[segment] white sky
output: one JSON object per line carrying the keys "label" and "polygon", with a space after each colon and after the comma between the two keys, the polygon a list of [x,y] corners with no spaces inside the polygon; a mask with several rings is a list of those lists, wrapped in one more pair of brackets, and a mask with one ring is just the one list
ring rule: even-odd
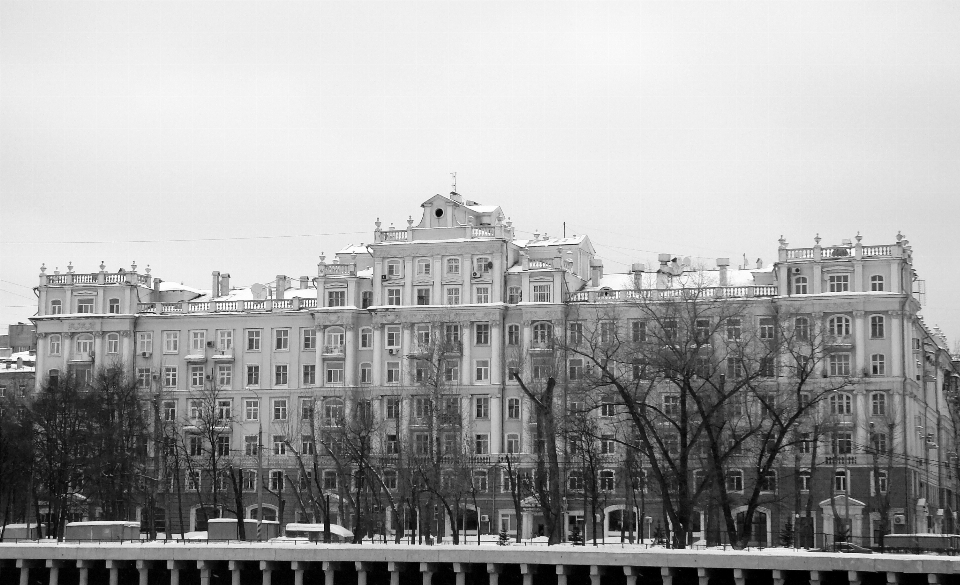
{"label": "white sky", "polygon": [[431,194],[450,191],[450,172],[457,171],[459,192],[472,200],[501,206],[523,235],[534,232],[590,234],[609,273],[658,254],[773,261],[781,233],[793,247],[811,246],[818,231],[827,245],[863,233],[865,244],[890,244],[900,229],[914,247],[916,268],[927,283],[926,321],[960,339],[960,311],[951,301],[960,284],[955,265],[952,226],[960,208],[960,2],[793,2],[764,0],[735,2],[483,2],[86,1],[2,0],[0,5],[0,325],[25,320],[36,311],[33,291],[41,263],[64,270],[71,259],[78,272],[151,264],[154,276],[207,288],[212,270],[231,272],[233,284],[264,282],[280,274],[314,276],[320,251],[330,254],[349,242],[370,242],[376,217],[401,227]]}

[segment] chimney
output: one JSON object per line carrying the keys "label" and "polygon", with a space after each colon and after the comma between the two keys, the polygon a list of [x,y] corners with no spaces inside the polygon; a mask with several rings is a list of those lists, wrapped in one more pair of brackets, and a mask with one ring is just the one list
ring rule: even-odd
{"label": "chimney", "polygon": [[757,269],[759,269],[763,268],[763,263],[761,258],[758,258],[756,264]]}
{"label": "chimney", "polygon": [[215,298],[220,296],[219,292],[220,284],[220,271],[212,271],[212,277],[211,298]]}
{"label": "chimney", "polygon": [[222,273],[220,277],[220,296],[227,296],[230,292],[230,273]]}
{"label": "chimney", "polygon": [[159,293],[159,288],[162,281],[162,280],[158,278],[154,278],[153,281],[153,289],[155,293]]}
{"label": "chimney", "polygon": [[640,273],[644,271],[645,269],[645,264],[641,263],[633,263],[631,266],[631,272],[636,273]]}
{"label": "chimney", "polygon": [[277,275],[276,280],[276,287],[275,300],[284,300],[284,294],[286,287],[287,279],[285,275]]}
{"label": "chimney", "polygon": [[602,260],[594,258],[590,260],[591,274],[591,285],[595,287],[600,287],[600,281],[603,277],[603,267]]}
{"label": "chimney", "polygon": [[719,286],[727,286],[728,282],[727,270],[727,266],[729,266],[729,258],[717,258],[716,262],[718,267],[719,273]]}
{"label": "chimney", "polygon": [[18,357],[17,359],[17,363],[16,368],[19,370],[23,368],[23,359],[22,357]]}
{"label": "chimney", "polygon": [[309,288],[309,276],[302,276],[299,278],[300,282],[300,288],[301,290],[305,290]]}

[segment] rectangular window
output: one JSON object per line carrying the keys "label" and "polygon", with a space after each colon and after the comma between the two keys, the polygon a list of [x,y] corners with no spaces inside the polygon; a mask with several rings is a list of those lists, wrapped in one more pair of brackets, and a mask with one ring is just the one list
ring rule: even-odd
{"label": "rectangular window", "polygon": [[247,456],[256,456],[258,453],[258,445],[259,443],[257,435],[248,435],[244,437],[244,454]]}
{"label": "rectangular window", "polygon": [[306,364],[302,366],[302,375],[303,385],[307,386],[311,386],[316,384],[316,364]]}
{"label": "rectangular window", "polygon": [[871,337],[873,339],[883,339],[885,335],[885,321],[883,315],[873,315],[870,317]]}
{"label": "rectangular window", "polygon": [[342,290],[331,290],[327,292],[327,307],[342,307],[346,305],[346,291]]}
{"label": "rectangular window", "polygon": [[163,331],[164,345],[164,353],[179,353],[179,331]]}
{"label": "rectangular window", "polygon": [[427,276],[431,275],[432,267],[432,263],[431,259],[427,258],[421,258],[416,260],[416,271],[417,275],[423,276]]}
{"label": "rectangular window", "polygon": [[344,362],[330,362],[326,364],[325,375],[325,384],[336,385],[343,384],[344,380]]}
{"label": "rectangular window", "polygon": [[360,365],[360,384],[372,384],[372,366],[368,363],[364,363]]}
{"label": "rectangular window", "polygon": [[568,363],[568,368],[569,380],[574,381],[582,379],[584,370],[583,359],[579,358],[571,358]]}
{"label": "rectangular window", "polygon": [[427,305],[431,304],[431,288],[417,288],[416,291],[416,304],[420,306]]}
{"label": "rectangular window", "polygon": [[152,332],[137,332],[137,352],[141,354],[152,354],[153,348],[153,336]]}
{"label": "rectangular window", "polygon": [[315,328],[304,328],[302,331],[302,350],[306,351],[309,350],[315,350],[317,347],[317,333]]}
{"label": "rectangular window", "polygon": [[550,303],[552,296],[552,284],[533,284],[533,297],[532,301],[535,302]]}
{"label": "rectangular window", "polygon": [[395,349],[401,347],[401,329],[397,326],[389,326],[385,328],[385,347]]}
{"label": "rectangular window", "polygon": [[259,386],[260,382],[260,365],[246,365],[246,371],[247,375],[246,384],[248,386]]}
{"label": "rectangular window", "polygon": [[261,351],[261,330],[256,329],[254,330],[247,330],[246,334],[247,342],[246,347],[247,351]]}
{"label": "rectangular window", "polygon": [[616,330],[615,323],[611,321],[602,321],[599,323],[600,341],[603,344],[608,344],[613,343],[616,338]]}
{"label": "rectangular window", "polygon": [[58,300],[51,300],[50,305],[50,310],[49,314],[53,315],[62,314],[62,301]]}
{"label": "rectangular window", "polygon": [[387,305],[392,306],[401,306],[401,288],[390,288],[386,290],[387,294]]}
{"label": "rectangular window", "polygon": [[765,340],[773,340],[775,336],[775,322],[773,317],[761,317],[759,320],[759,338]]}
{"label": "rectangular window", "polygon": [[885,376],[885,358],[884,354],[872,354],[871,359],[871,374],[877,376]]}
{"label": "rectangular window", "polygon": [[315,410],[314,409],[314,401],[309,398],[302,398],[300,401],[300,415],[301,421],[308,421],[313,419]]}
{"label": "rectangular window", "polygon": [[605,434],[600,439],[601,454],[616,454],[616,442],[613,435]]}
{"label": "rectangular window", "polygon": [[189,400],[190,416],[190,420],[196,420],[200,418],[203,411],[203,404],[201,400]]}
{"label": "rectangular window", "polygon": [[490,408],[490,401],[489,397],[475,397],[475,419],[488,419],[490,415],[489,406]]}
{"label": "rectangular window", "polygon": [[460,342],[460,334],[461,330],[459,324],[446,324],[444,328],[445,338],[445,342],[449,344],[455,344]]}
{"label": "rectangular window", "polygon": [[506,448],[508,454],[513,454],[520,453],[520,438],[519,434],[512,433],[506,436]]}
{"label": "rectangular window", "polygon": [[743,377],[743,364],[742,359],[735,357],[728,357],[726,360],[727,377],[733,379],[738,379]]}
{"label": "rectangular window", "polygon": [[171,422],[176,420],[177,414],[176,401],[164,401],[162,407],[162,412],[163,420],[167,422]]}
{"label": "rectangular window", "polygon": [[583,341],[583,323],[579,322],[570,322],[568,328],[568,343],[572,345],[580,345]]}
{"label": "rectangular window", "polygon": [[680,396],[676,395],[665,395],[663,398],[663,412],[666,417],[677,417],[680,412]]}
{"label": "rectangular window", "polygon": [[232,384],[232,364],[217,364],[217,383],[220,388],[225,389],[229,389]]}
{"label": "rectangular window", "polygon": [[217,421],[224,421],[228,420],[232,418],[232,400],[217,400]]}
{"label": "rectangular window", "polygon": [[301,435],[301,454],[310,455],[315,454],[315,443],[312,437],[308,435]]}
{"label": "rectangular window", "polygon": [[726,322],[726,339],[729,341],[736,341],[740,340],[742,332],[741,318],[728,318]]}
{"label": "rectangular window", "polygon": [[475,454],[480,455],[485,455],[489,453],[489,435],[485,434],[475,434]]}
{"label": "rectangular window", "polygon": [[90,298],[82,298],[77,300],[77,313],[84,314],[92,314],[94,311],[94,299]]}
{"label": "rectangular window", "polygon": [[391,384],[398,384],[401,382],[400,371],[400,362],[386,362],[386,383]]}
{"label": "rectangular window", "polygon": [[225,352],[232,349],[233,341],[233,330],[217,330],[217,352]]}
{"label": "rectangular window", "polygon": [[446,305],[460,305],[460,287],[451,286],[446,288],[445,292],[446,296]]}
{"label": "rectangular window", "polygon": [[287,420],[287,399],[273,399],[272,406],[273,404],[273,420]]}
{"label": "rectangular window", "polygon": [[191,365],[190,368],[190,383],[191,387],[196,388],[201,388],[204,384],[204,369],[202,365]]}
{"label": "rectangular window", "polygon": [[163,366],[163,388],[177,388],[177,366]]}
{"label": "rectangular window", "polygon": [[446,273],[450,275],[460,275],[460,258],[451,257],[446,259]]}
{"label": "rectangular window", "polygon": [[828,288],[829,292],[849,292],[849,275],[828,275]]}
{"label": "rectangular window", "polygon": [[394,420],[398,419],[400,416],[400,409],[401,405],[400,398],[394,397],[387,397],[385,400],[385,415],[387,419]]}
{"label": "rectangular window", "polygon": [[275,332],[275,351],[289,351],[289,345],[290,329],[276,329]]}
{"label": "rectangular window", "polygon": [[507,415],[508,419],[519,420],[521,415],[521,402],[519,398],[509,398],[507,401]]}
{"label": "rectangular window", "polygon": [[204,353],[206,346],[206,331],[198,330],[190,331],[191,343],[191,352]]}
{"label": "rectangular window", "polygon": [[287,447],[285,437],[282,435],[273,435],[272,439],[273,441],[273,453],[276,455],[285,455],[287,450],[286,447]]}
{"label": "rectangular window", "polygon": [[635,342],[643,342],[647,340],[646,330],[646,326],[645,322],[641,321],[632,321],[631,325],[632,341]]}
{"label": "rectangular window", "polygon": [[111,314],[120,314],[120,300],[115,298],[111,298],[113,299],[109,299],[108,306],[108,312]]}
{"label": "rectangular window", "polygon": [[490,287],[486,286],[478,286],[475,290],[475,302],[479,304],[490,303]]}
{"label": "rectangular window", "polygon": [[392,259],[387,261],[386,266],[386,270],[387,276],[392,277],[398,277],[402,275],[402,271],[401,270],[402,266],[400,260]]}
{"label": "rectangular window", "polygon": [[425,455],[429,454],[429,435],[425,433],[414,433],[414,450],[416,455]]}
{"label": "rectangular window", "polygon": [[475,326],[475,345],[490,345],[490,327],[489,323],[477,323]]}
{"label": "rectangular window", "polygon": [[59,355],[61,352],[61,336],[56,334],[50,336],[49,343],[49,355]]}
{"label": "rectangular window", "polygon": [[138,387],[143,388],[147,388],[150,386],[151,378],[151,368],[137,368],[137,373]]}
{"label": "rectangular window", "polygon": [[259,420],[259,409],[260,403],[259,399],[245,399],[244,404],[244,415],[246,420],[251,421]]}
{"label": "rectangular window", "polygon": [[844,455],[852,453],[852,432],[837,432],[832,434],[832,453],[836,455]]}
{"label": "rectangular window", "polygon": [[829,355],[828,362],[830,376],[849,376],[851,369],[851,357],[849,353],[834,353]]}
{"label": "rectangular window", "polygon": [[507,301],[508,304],[516,304],[522,301],[521,287],[517,286],[508,286]]}
{"label": "rectangular window", "polygon": [[283,386],[287,385],[288,381],[288,366],[285,364],[275,365],[275,386]]}
{"label": "rectangular window", "polygon": [[490,373],[490,364],[489,360],[475,360],[475,375],[476,373],[475,381],[480,382],[489,381]]}

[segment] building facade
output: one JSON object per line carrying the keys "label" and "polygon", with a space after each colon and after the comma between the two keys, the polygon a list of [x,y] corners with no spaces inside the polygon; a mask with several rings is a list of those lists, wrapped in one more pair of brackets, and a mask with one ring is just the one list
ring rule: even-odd
{"label": "building facade", "polygon": [[[456,467],[470,467],[471,495],[458,503],[464,509],[461,527],[469,534],[516,530],[533,537],[543,529],[534,499],[527,497],[518,518],[503,467],[504,456],[514,456],[521,473],[534,467],[538,442],[536,410],[511,373],[530,380],[555,375],[559,388],[572,389],[591,366],[556,343],[581,327],[597,331],[606,307],[624,306],[623,322],[614,327],[637,330],[628,306],[638,298],[655,299],[684,286],[683,275],[696,271],[686,262],[662,254],[659,266],[635,265],[628,274],[606,274],[588,236],[518,238],[500,207],[480,205],[454,193],[423,201],[419,221],[409,217],[405,228],[375,226],[373,243],[348,246],[331,259],[321,256],[315,277],[278,277],[274,283],[231,288],[229,274],[214,271],[209,291],[163,282],[147,270],[76,272],[40,274],[36,388],[67,373],[88,380],[96,367],[118,363],[136,376],[161,425],[177,423],[185,446],[196,431],[200,397],[213,388],[222,423],[214,449],[244,471],[242,513],[251,518],[259,510],[258,484],[265,484],[264,515],[287,522],[311,516],[307,506],[297,505],[296,485],[309,480],[338,501],[349,501],[350,479],[302,427],[306,419],[335,427],[361,404],[374,422],[370,449],[385,469],[401,443],[411,453],[446,440],[425,421],[438,405],[429,395],[441,393],[445,409],[456,412]],[[713,294],[741,302],[757,315],[776,307],[808,316],[814,327],[830,328],[829,358],[816,364],[815,378],[844,377],[842,397],[824,405],[842,425],[820,439],[821,479],[809,483],[796,475],[813,465],[793,457],[778,470],[780,478],[760,510],[753,541],[773,546],[786,522],[799,522],[795,490],[816,496],[810,522],[814,533],[833,533],[834,517],[842,512],[853,536],[871,544],[880,525],[873,472],[883,473],[882,489],[889,491],[889,527],[896,532],[954,532],[957,503],[955,399],[958,376],[943,336],[921,321],[910,245],[898,235],[894,244],[867,247],[858,240],[835,246],[790,247],[781,239],[774,264],[733,268],[725,258],[705,270]],[[603,497],[596,517],[582,496],[582,473],[567,450],[562,453],[567,535],[578,525],[590,538],[619,539],[628,526],[650,539],[663,517],[653,494],[640,510],[628,493],[637,483],[623,465],[624,434],[603,445],[597,477]],[[224,489],[217,480],[179,469],[181,477],[163,483],[162,493],[183,488],[190,514],[165,513],[173,525],[182,514],[186,530],[203,528],[204,490]],[[879,427],[891,428],[892,463],[880,470],[868,449]],[[597,440],[618,433],[619,405],[596,411]],[[373,505],[378,521],[369,531],[390,532],[410,517]],[[419,364],[426,346],[442,345],[432,377]],[[298,458],[319,451],[317,471],[299,465]],[[399,490],[395,472],[381,472],[382,488]],[[700,510],[694,538],[705,538],[707,510]],[[354,511],[342,503],[334,516],[347,525]],[[557,406],[568,412],[571,399],[564,390]],[[436,530],[449,534],[451,523],[440,520]],[[186,451],[201,460],[202,445]]]}

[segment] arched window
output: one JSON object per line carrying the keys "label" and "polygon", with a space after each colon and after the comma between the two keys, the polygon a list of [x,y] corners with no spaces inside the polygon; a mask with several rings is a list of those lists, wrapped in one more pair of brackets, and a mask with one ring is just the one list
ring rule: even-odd
{"label": "arched window", "polygon": [[56,315],[57,314],[62,314],[62,300],[55,299],[50,301],[50,314]]}
{"label": "arched window", "polygon": [[52,334],[49,339],[49,355],[60,355],[61,351],[61,336],[58,334]]}
{"label": "arched window", "polygon": [[568,489],[571,491],[583,491],[583,476],[581,471],[577,470],[573,470],[568,473]]}
{"label": "arched window", "polygon": [[852,413],[852,399],[851,394],[840,392],[831,395],[829,399],[831,414],[844,415],[848,415]]}
{"label": "arched window", "polygon": [[877,292],[881,292],[885,290],[884,285],[884,277],[880,275],[872,275],[871,278],[871,291]]}
{"label": "arched window", "polygon": [[325,332],[325,348],[324,353],[331,353],[336,354],[343,353],[343,350],[345,335],[343,327],[328,327]]}
{"label": "arched window", "polygon": [[872,339],[882,339],[885,335],[884,324],[885,326],[885,320],[883,315],[871,315],[870,320],[870,334]]}
{"label": "arched window", "polygon": [[93,344],[94,342],[92,334],[81,334],[77,336],[75,343],[75,349],[76,353],[85,356],[93,351]]}
{"label": "arched window", "polygon": [[[263,510],[263,520],[268,521],[277,521],[277,511],[275,507],[271,505],[263,504],[262,508]],[[259,509],[259,505],[255,505],[248,507],[247,511],[249,519],[257,519]]]}
{"label": "arched window", "polygon": [[828,321],[828,334],[835,336],[846,336],[850,335],[851,329],[851,321],[849,317],[842,315],[838,315],[831,317]]}
{"label": "arched window", "polygon": [[360,349],[367,349],[372,348],[373,344],[373,332],[371,328],[362,328],[360,331]]}
{"label": "arched window", "polygon": [[886,394],[881,392],[876,392],[871,395],[871,414],[874,416],[886,416]]}
{"label": "arched window", "polygon": [[551,323],[547,322],[537,322],[533,328],[533,343],[547,343],[552,340],[553,332],[553,327]]}
{"label": "arched window", "polygon": [[803,276],[798,276],[794,278],[794,294],[808,294],[808,281],[807,277]]}
{"label": "arched window", "polygon": [[106,350],[108,354],[119,354],[120,336],[118,333],[109,333],[106,337]]}

